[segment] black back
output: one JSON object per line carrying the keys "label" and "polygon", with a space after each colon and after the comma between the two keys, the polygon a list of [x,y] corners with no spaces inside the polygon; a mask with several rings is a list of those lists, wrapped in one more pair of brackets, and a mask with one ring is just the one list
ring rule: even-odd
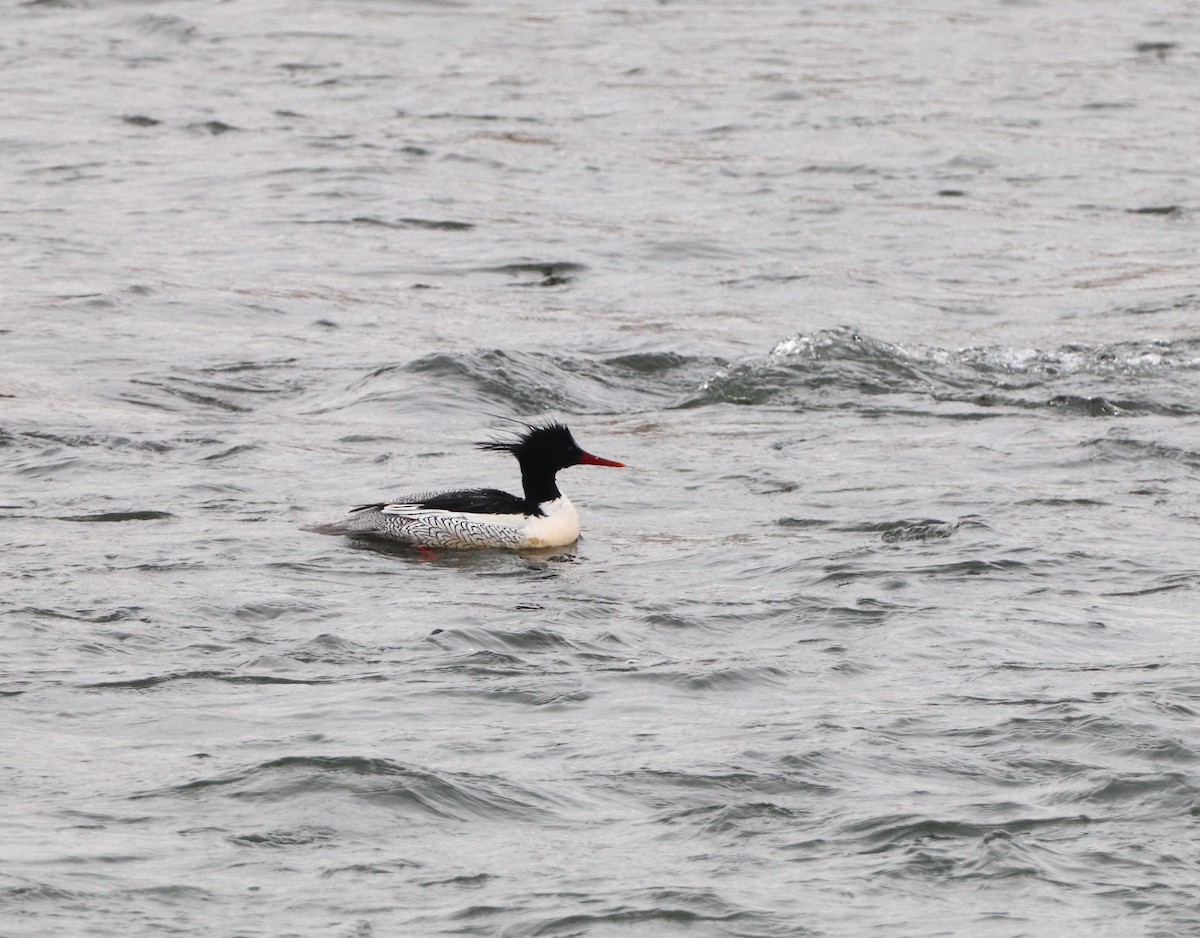
{"label": "black back", "polygon": [[526,502],[515,496],[497,489],[474,489],[440,492],[425,497],[401,502],[383,502],[355,507],[352,511],[380,510],[388,504],[412,504],[420,508],[458,512],[490,514],[532,514],[541,512],[528,510]]}
{"label": "black back", "polygon": [[421,502],[419,507],[460,512],[491,514],[527,514],[526,505],[523,500],[503,491],[495,489],[477,489],[445,492],[431,497]]}

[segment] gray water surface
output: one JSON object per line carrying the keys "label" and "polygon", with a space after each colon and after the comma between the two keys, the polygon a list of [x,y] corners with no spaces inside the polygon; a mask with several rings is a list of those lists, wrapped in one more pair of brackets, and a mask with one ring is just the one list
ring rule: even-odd
{"label": "gray water surface", "polygon": [[[1198,548],[1200,541],[1200,270],[1196,219],[1200,15],[1189,3],[780,3],[260,2],[37,0],[8,8],[0,41],[0,318],[1,597],[0,936],[311,936],[1183,936],[1200,929]],[[506,426],[494,415],[563,418],[586,449],[631,468],[568,470],[559,481],[581,510],[584,538],[563,551],[421,554],[318,536],[304,528],[398,491],[460,485],[517,486],[516,465],[471,445]]]}

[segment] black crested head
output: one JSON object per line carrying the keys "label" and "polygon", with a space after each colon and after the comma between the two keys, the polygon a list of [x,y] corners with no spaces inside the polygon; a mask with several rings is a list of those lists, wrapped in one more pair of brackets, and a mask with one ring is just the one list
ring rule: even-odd
{"label": "black crested head", "polygon": [[526,431],[513,440],[494,440],[477,444],[479,448],[488,451],[509,453],[516,457],[520,465],[527,509],[534,510],[536,506],[560,496],[555,479],[557,472],[563,469],[582,464],[622,467],[621,463],[593,456],[583,451],[565,425],[556,421],[539,426],[524,424]]}
{"label": "black crested head", "polygon": [[551,473],[579,464],[585,454],[574,439],[570,431],[564,424],[552,422],[540,426],[526,425],[526,431],[513,440],[503,440],[497,439],[477,444],[478,448],[488,451],[509,453],[517,458],[523,469],[536,467]]}

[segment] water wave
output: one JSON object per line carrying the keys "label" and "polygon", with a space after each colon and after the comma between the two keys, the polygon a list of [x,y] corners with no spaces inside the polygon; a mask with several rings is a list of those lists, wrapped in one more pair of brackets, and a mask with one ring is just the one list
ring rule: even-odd
{"label": "water wave", "polygon": [[[494,408],[513,413],[630,414],[721,405],[758,406],[804,410],[849,409],[870,415],[892,412],[922,412],[955,419],[974,419],[1030,410],[1073,417],[1188,416],[1200,413],[1195,377],[1200,370],[1200,338],[1097,345],[1071,344],[1047,349],[995,346],[954,349],[879,340],[847,326],[794,335],[777,343],[767,354],[734,361],[717,356],[656,350],[601,356],[493,348],[429,353],[407,361],[377,366],[339,388],[317,384],[298,359],[237,360],[135,375],[107,394],[119,400],[160,411],[247,415],[298,397],[303,413],[322,414],[373,407]],[[172,448],[195,440],[112,439],[92,429],[54,431],[13,426],[0,429],[4,447],[76,448],[80,446]],[[233,452],[227,447],[210,458],[226,458]]]}
{"label": "water wave", "polygon": [[115,396],[122,401],[165,411],[194,410],[244,414],[260,409],[265,401],[298,393],[302,389],[297,376],[300,363],[292,358],[251,361],[233,361],[198,367],[177,367],[165,374],[148,374],[135,376]]}
{"label": "water wave", "polygon": [[323,395],[311,408],[311,413],[328,413],[377,404],[393,406],[492,407],[525,415],[550,411],[573,413],[628,413],[675,406],[687,399],[710,373],[726,364],[719,358],[686,356],[673,352],[627,354],[603,358],[496,349],[467,352],[435,352],[400,364],[383,366],[352,382],[343,390]]}
{"label": "water wave", "polygon": [[787,405],[803,409],[869,407],[871,398],[902,396],[910,408],[920,401],[970,405],[977,410],[1038,409],[1095,417],[1142,414],[1185,415],[1200,413],[1200,401],[1194,391],[1194,373],[1200,370],[1200,339],[1154,342],[1133,342],[1093,346],[1074,344],[1048,349],[995,346],[954,349],[883,341],[846,327],[795,335],[777,344],[766,357],[733,364],[707,382],[689,404]]}
{"label": "water wave", "polygon": [[[376,368],[339,391],[323,392],[309,412],[326,413],[381,403],[393,406],[490,406],[518,413],[637,413],[728,404],[809,410],[852,409],[868,414],[917,411],[963,420],[1032,410],[1072,417],[1176,416],[1200,413],[1194,378],[1200,367],[1200,339],[1087,346],[1074,344],[1045,349],[996,346],[953,349],[880,340],[848,327],[797,334],[778,343],[767,354],[736,361],[663,349],[604,357],[501,349],[431,353],[406,362]],[[252,406],[251,395],[268,389],[237,387],[201,375],[187,388],[177,376],[156,383],[161,393],[189,397],[199,405],[235,408]]]}
{"label": "water wave", "polygon": [[387,807],[401,813],[431,818],[463,820],[506,817],[542,820],[554,806],[535,793],[495,777],[463,773],[437,772],[401,764],[387,759],[357,756],[286,756],[231,772],[132,795],[131,799],[205,797],[215,794],[241,800],[271,802],[309,794],[324,798],[337,792]]}

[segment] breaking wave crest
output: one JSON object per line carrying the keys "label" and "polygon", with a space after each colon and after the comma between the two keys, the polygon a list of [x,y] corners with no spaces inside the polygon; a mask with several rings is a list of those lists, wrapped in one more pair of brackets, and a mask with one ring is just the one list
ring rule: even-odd
{"label": "breaking wave crest", "polygon": [[966,405],[974,409],[1050,409],[1081,416],[1110,416],[1147,413],[1178,415],[1195,413],[1192,397],[1177,387],[1177,372],[1200,370],[1200,340],[1124,343],[1101,346],[1075,344],[1046,349],[994,346],[953,349],[883,341],[844,327],[793,336],[778,343],[767,356],[733,364],[705,383],[689,404],[785,405],[808,409],[881,406],[904,410],[925,403]]}

